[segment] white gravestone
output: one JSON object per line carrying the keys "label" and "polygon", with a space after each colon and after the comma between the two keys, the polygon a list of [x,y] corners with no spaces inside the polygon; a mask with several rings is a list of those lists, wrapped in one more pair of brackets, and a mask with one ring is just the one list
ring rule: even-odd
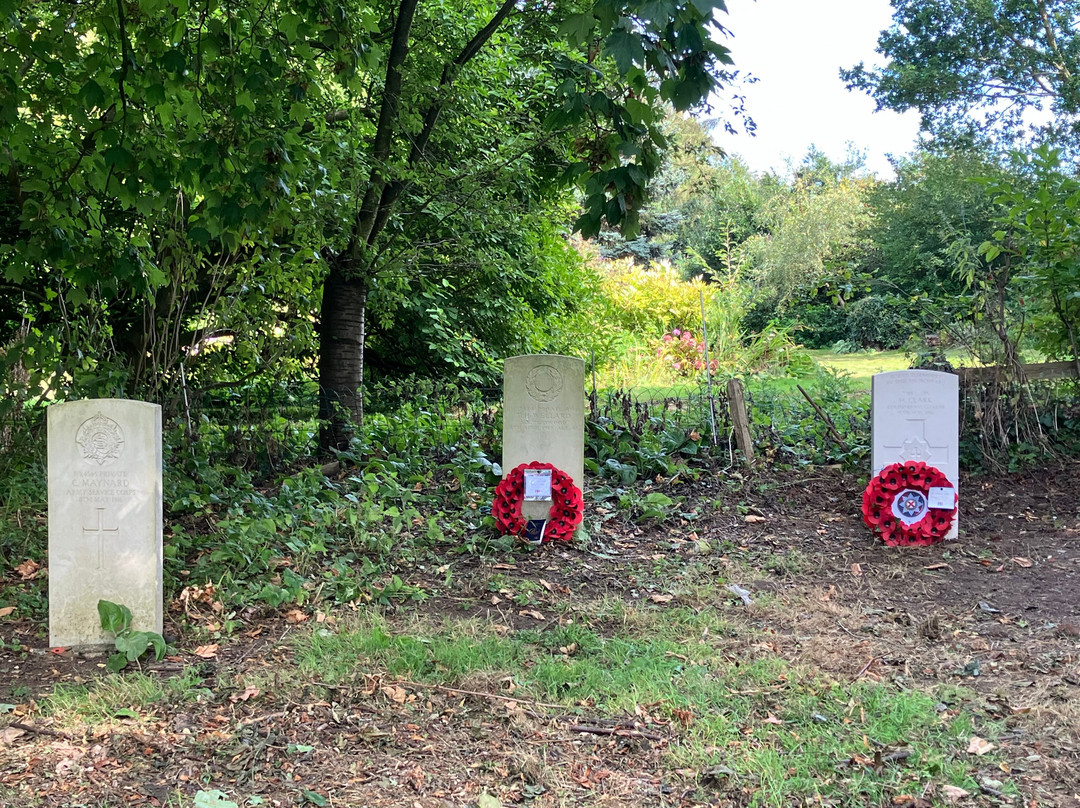
{"label": "white gravestone", "polygon": [[[520,464],[535,461],[550,463],[568,474],[579,488],[583,488],[584,428],[584,394],[585,362],[581,359],[557,355],[529,355],[507,358],[504,364],[503,466],[504,476]],[[546,519],[551,506],[550,500],[527,498],[521,507],[525,519]]]}
{"label": "white gravestone", "polygon": [[[955,374],[925,370],[902,370],[877,374],[872,377],[872,475],[877,475],[884,467],[896,462],[921,461],[942,471],[958,493],[959,470],[959,380]],[[958,515],[947,538],[956,538],[958,531]]]}
{"label": "white gravestone", "polygon": [[48,407],[49,626],[51,647],[98,648],[112,645],[112,637],[101,629],[97,606],[99,599],[124,605],[132,610],[134,630],[161,632],[163,623],[162,482],[161,407],[150,403],[116,399],[98,399],[62,403]]}

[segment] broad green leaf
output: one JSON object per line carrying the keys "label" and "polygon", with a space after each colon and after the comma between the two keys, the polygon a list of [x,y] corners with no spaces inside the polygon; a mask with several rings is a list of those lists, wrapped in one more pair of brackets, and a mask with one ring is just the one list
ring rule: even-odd
{"label": "broad green leaf", "polygon": [[105,150],[104,154],[104,158],[106,165],[113,167],[120,171],[127,171],[135,168],[135,158],[129,150],[121,145],[115,145]]}
{"label": "broad green leaf", "polygon": [[635,64],[644,60],[644,48],[639,37],[621,28],[616,28],[608,37],[605,52],[611,55],[615,61],[620,74],[625,75]]}
{"label": "broad green leaf", "polygon": [[79,97],[87,108],[102,108],[105,104],[105,95],[103,89],[94,79],[90,79],[82,88],[79,92]]}
{"label": "broad green leaf", "polygon": [[194,801],[194,808],[238,808],[238,804],[234,801],[228,799],[228,795],[219,790],[215,789],[207,791],[201,790],[195,794]]}
{"label": "broad green leaf", "polygon": [[583,13],[570,16],[559,26],[559,33],[566,38],[571,45],[580,45],[589,39],[596,24],[596,20],[591,13]]}
{"label": "broad green leaf", "polygon": [[114,634],[118,634],[124,631],[130,626],[131,614],[126,608],[111,602],[103,600],[99,600],[97,605],[100,623],[103,630]]}
{"label": "broad green leaf", "polygon": [[106,663],[106,668],[113,673],[118,673],[124,669],[128,664],[128,659],[126,654],[122,653],[116,653],[109,656]]}

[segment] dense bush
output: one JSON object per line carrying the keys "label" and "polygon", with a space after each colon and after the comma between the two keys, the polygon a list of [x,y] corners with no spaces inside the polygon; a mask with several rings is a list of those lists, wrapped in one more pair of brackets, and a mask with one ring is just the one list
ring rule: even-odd
{"label": "dense bush", "polygon": [[771,296],[762,296],[754,299],[747,307],[741,317],[740,328],[744,333],[755,334],[764,331],[770,324],[778,320],[778,311],[777,300]]}
{"label": "dense bush", "polygon": [[800,343],[809,348],[827,348],[848,335],[848,310],[829,304],[815,304],[798,307],[790,311],[795,324],[796,336]]}
{"label": "dense bush", "polygon": [[894,296],[878,296],[874,295],[856,301],[849,306],[847,314],[847,340],[866,348],[876,348],[888,350],[899,348],[904,344],[910,335],[913,327],[907,305],[903,300]]}
{"label": "dense bush", "polygon": [[678,271],[665,261],[648,268],[621,262],[611,262],[603,282],[603,292],[610,305],[610,314],[622,329],[645,336],[658,336],[674,328],[684,328],[701,320],[701,305],[699,293],[704,292],[705,304],[709,304],[714,291],[700,279],[687,282],[682,280]]}

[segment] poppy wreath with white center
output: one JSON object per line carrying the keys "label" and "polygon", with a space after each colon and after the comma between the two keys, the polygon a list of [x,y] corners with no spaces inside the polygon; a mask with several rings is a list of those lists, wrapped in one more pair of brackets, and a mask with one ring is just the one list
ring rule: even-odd
{"label": "poppy wreath with white center", "polygon": [[920,461],[908,461],[887,466],[871,479],[863,495],[862,510],[864,521],[871,530],[880,534],[882,540],[889,546],[924,546],[941,542],[951,529],[956,513],[956,496],[954,492],[953,508],[926,508],[926,513],[918,521],[908,524],[896,516],[893,509],[894,500],[904,492],[910,490],[919,492],[927,498],[931,487],[954,487],[944,473],[934,467]]}
{"label": "poppy wreath with white center", "polygon": [[534,461],[516,467],[496,486],[492,510],[498,531],[503,535],[524,536],[526,521],[522,515],[522,505],[524,498],[524,470],[529,469],[549,469],[552,473],[552,502],[544,535],[544,541],[555,540],[569,541],[583,519],[583,494],[568,474],[549,463]]}

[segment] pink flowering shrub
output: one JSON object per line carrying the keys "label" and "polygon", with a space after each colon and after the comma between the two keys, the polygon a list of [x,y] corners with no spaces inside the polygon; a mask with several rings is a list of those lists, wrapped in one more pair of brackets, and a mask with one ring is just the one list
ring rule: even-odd
{"label": "pink flowering shrub", "polygon": [[[703,341],[698,341],[691,331],[676,328],[669,332],[665,333],[657,348],[657,355],[672,371],[681,376],[690,376],[705,369],[705,345]],[[715,371],[720,364],[714,359],[709,362],[710,369]]]}

